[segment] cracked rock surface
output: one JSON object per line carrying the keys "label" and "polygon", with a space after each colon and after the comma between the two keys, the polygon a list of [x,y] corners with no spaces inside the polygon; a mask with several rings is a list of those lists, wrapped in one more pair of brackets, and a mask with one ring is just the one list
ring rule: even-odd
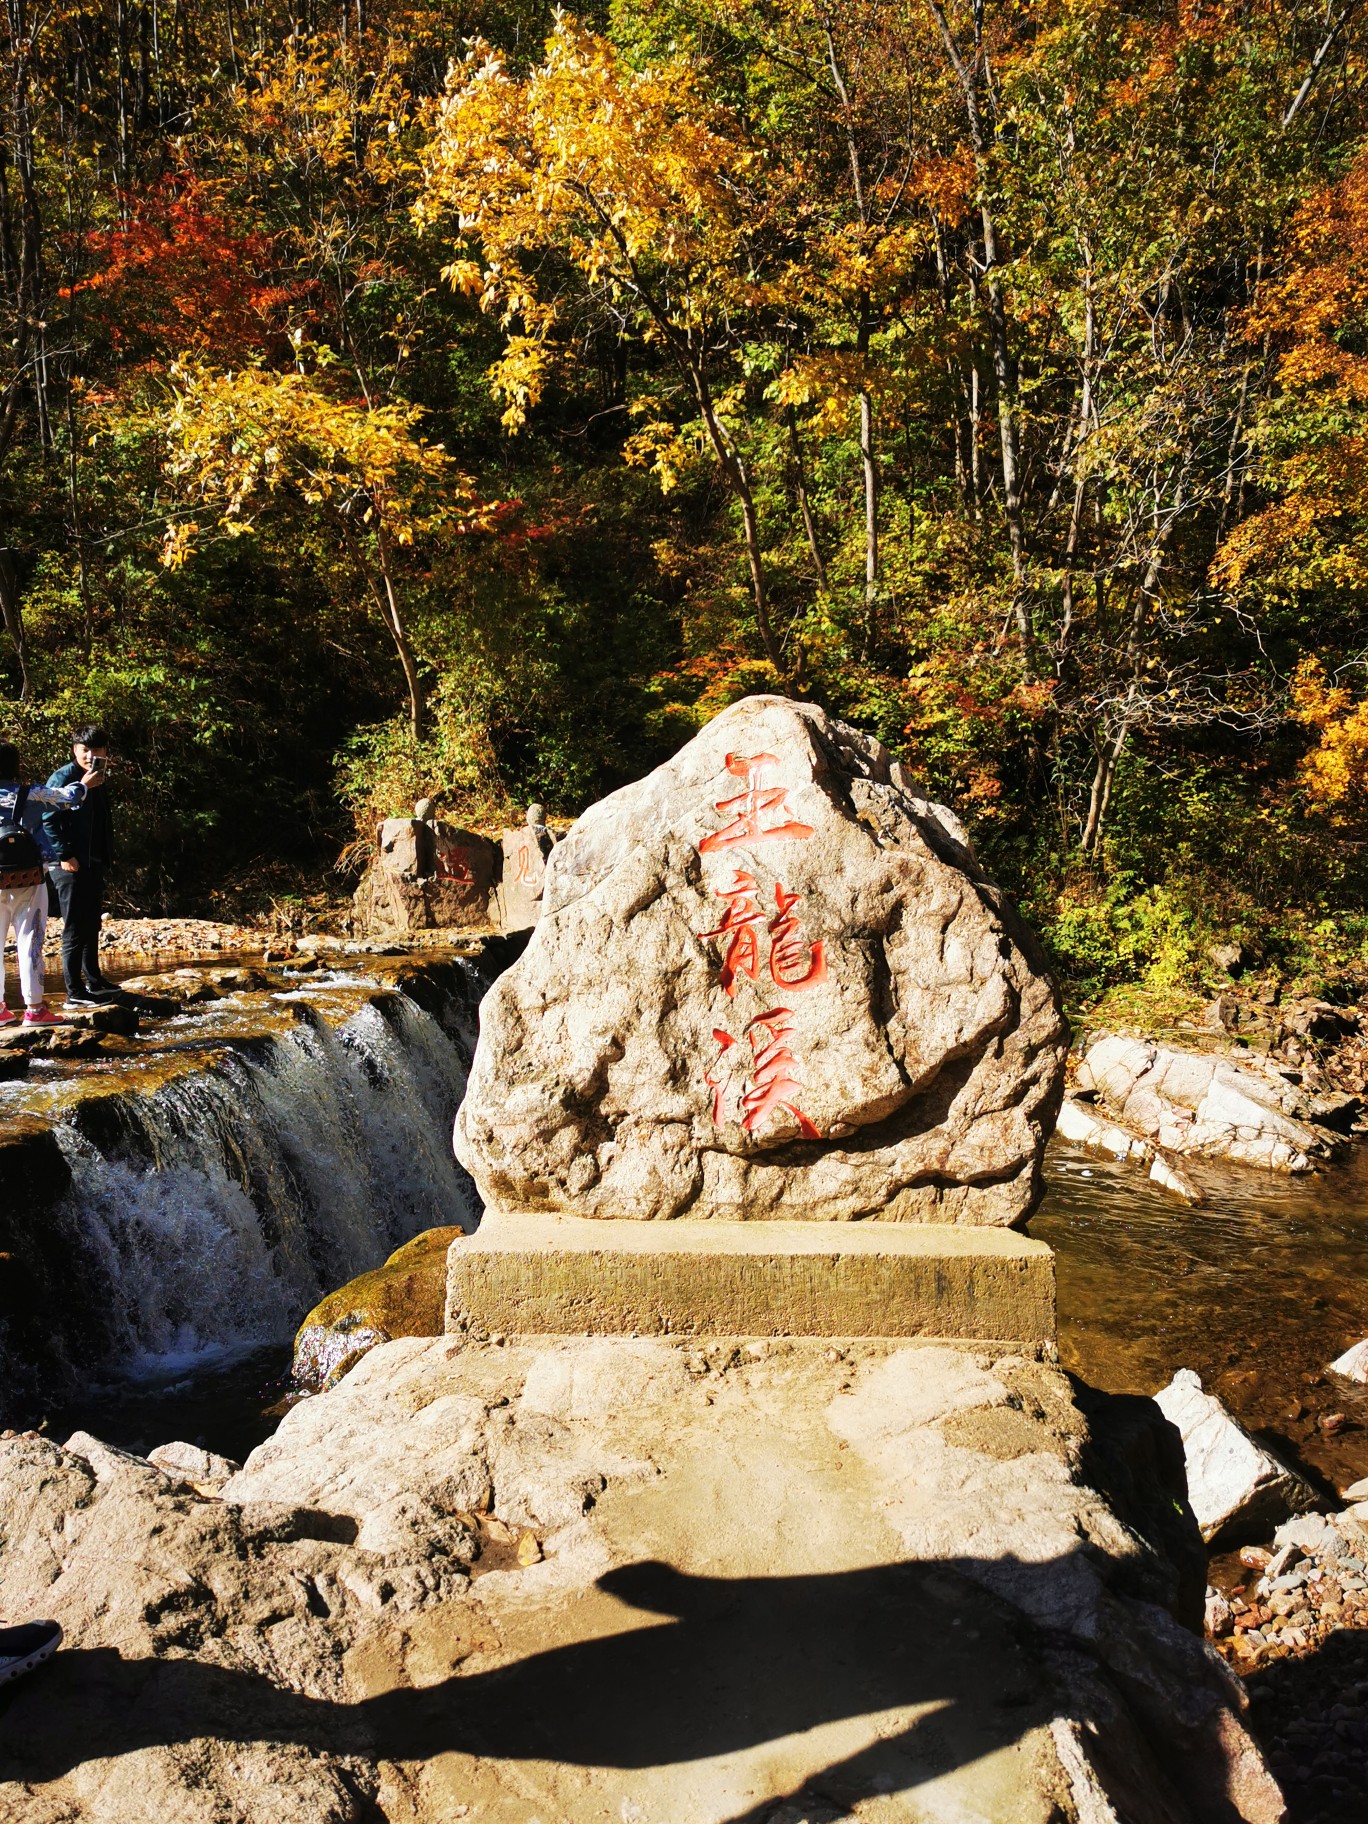
{"label": "cracked rock surface", "polygon": [[457,1153],[491,1206],[561,1209],[581,1216],[858,1219],[1014,1224],[1039,1201],[1041,1152],[1060,1104],[1066,1025],[1037,947],[1000,890],[985,876],[953,814],[923,797],[881,745],[811,705],[757,696],[726,709],[669,762],[590,809],[549,859],[542,916],[521,959],[500,978],[481,1006],[481,1039],[456,1130]]}

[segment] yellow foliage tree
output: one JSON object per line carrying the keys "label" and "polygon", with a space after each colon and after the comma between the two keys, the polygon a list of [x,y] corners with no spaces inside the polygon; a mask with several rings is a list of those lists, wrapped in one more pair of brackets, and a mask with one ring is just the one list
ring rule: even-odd
{"label": "yellow foliage tree", "polygon": [[1368,698],[1355,703],[1348,687],[1328,684],[1321,660],[1310,656],[1297,667],[1291,688],[1294,719],[1317,733],[1317,744],[1301,760],[1298,776],[1310,802],[1340,825],[1350,820],[1351,815],[1361,815],[1368,801]]}
{"label": "yellow foliage tree", "polygon": [[783,173],[762,161],[736,120],[704,97],[691,64],[681,58],[639,72],[624,64],[614,46],[561,13],[547,42],[544,62],[521,81],[483,41],[450,73],[445,94],[435,108],[417,219],[425,226],[454,221],[459,246],[444,275],[497,317],[508,333],[505,351],[489,377],[505,404],[504,423],[516,431],[541,396],[549,369],[566,355],[563,266],[548,271],[544,256],[554,249],[584,284],[671,358],[697,403],[704,434],[740,507],[757,625],[767,658],[780,678],[788,669],[772,625],[751,474],[729,423],[728,400],[715,389],[713,363],[718,346],[734,347],[738,332],[764,302],[767,244],[784,212]]}
{"label": "yellow foliage tree", "polygon": [[1284,394],[1261,431],[1261,479],[1274,498],[1235,527],[1216,555],[1212,577],[1229,588],[1269,578],[1282,588],[1313,585],[1361,586],[1368,576],[1368,377],[1368,357],[1359,351],[1368,317],[1368,154],[1361,155],[1338,182],[1316,190],[1298,210],[1290,233],[1288,254],[1280,270],[1265,283],[1245,320],[1249,333],[1279,350],[1278,375]]}
{"label": "yellow foliage tree", "polygon": [[443,448],[418,436],[421,407],[335,398],[314,375],[252,367],[226,372],[181,363],[173,371],[176,392],[166,427],[170,448],[163,471],[182,503],[182,515],[169,523],[161,560],[172,569],[184,563],[205,530],[195,511],[210,511],[222,536],[250,534],[261,512],[291,504],[329,515],[393,640],[405,676],[413,737],[421,735],[425,693],[402,611],[394,561],[395,547],[410,545],[417,536],[487,529],[492,508],[478,502],[472,486]]}

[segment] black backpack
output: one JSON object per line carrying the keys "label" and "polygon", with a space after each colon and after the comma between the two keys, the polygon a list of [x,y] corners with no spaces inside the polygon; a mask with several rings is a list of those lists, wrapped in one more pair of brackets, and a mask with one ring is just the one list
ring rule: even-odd
{"label": "black backpack", "polygon": [[22,824],[21,820],[29,792],[29,786],[19,785],[12,811],[0,813],[0,886],[7,884],[7,877],[19,874],[32,875],[36,869],[41,880],[42,856],[34,837]]}

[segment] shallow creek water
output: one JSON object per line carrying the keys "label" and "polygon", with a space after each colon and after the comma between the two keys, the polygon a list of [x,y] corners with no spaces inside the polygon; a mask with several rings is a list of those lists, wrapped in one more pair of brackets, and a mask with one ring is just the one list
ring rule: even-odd
{"label": "shallow creek water", "polygon": [[1316,1174],[1292,1179],[1210,1166],[1193,1170],[1209,1200],[1193,1209],[1156,1187],[1137,1169],[1055,1143],[1048,1160],[1049,1192],[1029,1231],[1057,1249],[1061,1357],[1066,1368],[1093,1384],[1114,1392],[1153,1393],[1179,1368],[1193,1368],[1245,1423],[1274,1441],[1332,1492],[1368,1473],[1368,1389],[1327,1373],[1328,1364],[1368,1330],[1368,1147],[1361,1141],[1340,1164]]}

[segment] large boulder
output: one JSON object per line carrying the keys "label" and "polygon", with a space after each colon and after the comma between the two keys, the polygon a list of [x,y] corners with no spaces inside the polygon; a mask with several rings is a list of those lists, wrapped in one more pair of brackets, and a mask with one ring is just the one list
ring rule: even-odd
{"label": "large boulder", "polygon": [[867,1218],[1010,1225],[1027,1217],[1039,1198],[1041,1153],[1058,1111],[1067,1038],[1059,1001],[1034,940],[981,867],[953,814],[923,797],[880,744],[810,705],[757,696],[728,708],[667,764],[589,810],[548,860],[542,914],[522,959],[497,982],[481,1007],[481,1038],[456,1131],[456,1150],[489,1204],[606,1217]]}

